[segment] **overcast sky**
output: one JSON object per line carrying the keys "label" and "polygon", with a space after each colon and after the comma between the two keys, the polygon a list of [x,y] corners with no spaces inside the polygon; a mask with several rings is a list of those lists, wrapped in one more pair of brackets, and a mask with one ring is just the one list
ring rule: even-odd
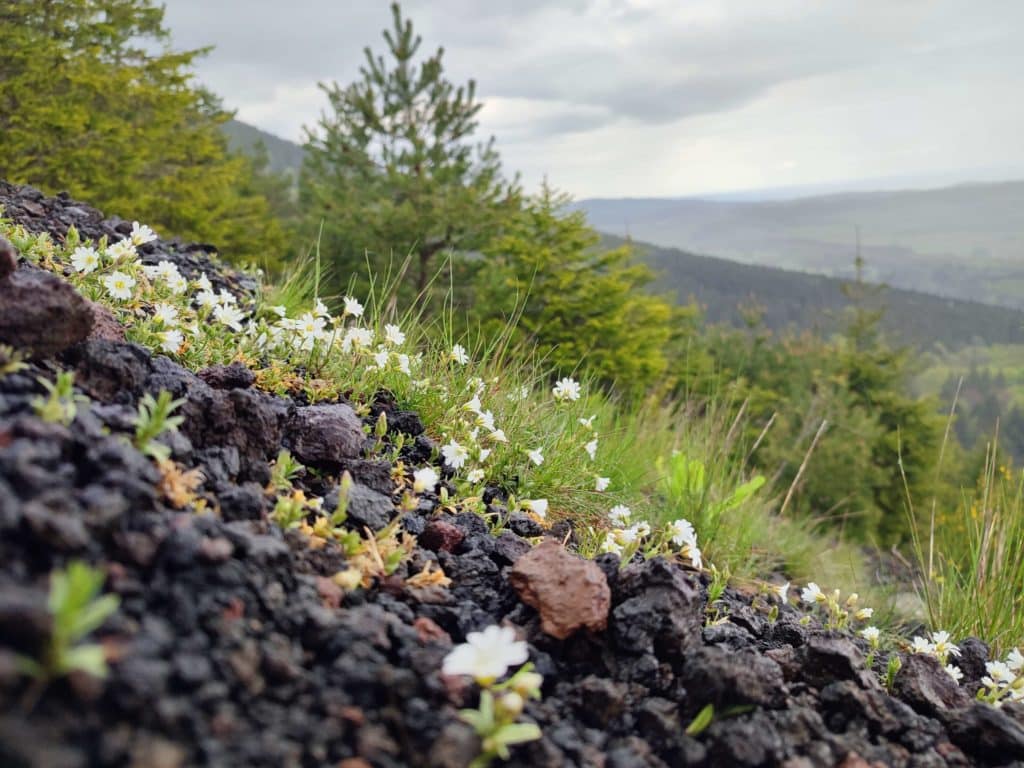
{"label": "overcast sky", "polygon": [[[1024,1],[1011,0],[418,0],[402,3],[430,51],[443,44],[448,77],[458,83],[474,77],[482,100],[481,135],[495,135],[506,168],[520,171],[529,189],[544,176],[576,196],[674,196],[809,185],[922,185],[1024,176]],[[199,65],[199,75],[244,120],[288,139],[301,140],[303,126],[314,123],[325,103],[317,81],[349,82],[357,76],[364,45],[382,50],[381,30],[391,22],[385,0],[166,0],[166,20],[177,47],[216,46]]]}

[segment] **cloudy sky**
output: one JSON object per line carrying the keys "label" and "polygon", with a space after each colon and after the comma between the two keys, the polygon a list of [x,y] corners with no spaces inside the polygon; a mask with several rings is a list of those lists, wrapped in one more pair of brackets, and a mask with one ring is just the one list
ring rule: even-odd
{"label": "cloudy sky", "polygon": [[[520,171],[528,188],[544,177],[578,197],[702,195],[763,188],[934,185],[970,180],[1024,176],[1024,40],[1024,3],[1014,0],[411,0],[402,5],[424,39],[424,51],[444,45],[447,74],[458,83],[474,77],[482,100],[481,133],[495,135],[506,167]],[[288,139],[301,140],[303,126],[313,124],[325,103],[317,81],[349,82],[357,76],[364,46],[382,49],[381,31],[391,20],[385,0],[166,0],[166,20],[178,47],[216,46],[199,67],[199,75],[244,120]]]}

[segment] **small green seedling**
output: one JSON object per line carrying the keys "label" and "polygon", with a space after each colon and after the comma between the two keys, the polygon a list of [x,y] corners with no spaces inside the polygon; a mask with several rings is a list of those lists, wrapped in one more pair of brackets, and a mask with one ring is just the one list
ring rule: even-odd
{"label": "small green seedling", "polygon": [[305,468],[300,462],[295,459],[287,449],[281,448],[271,469],[271,487],[279,491],[286,491],[291,488],[293,480],[301,474]]}
{"label": "small green seedling", "polygon": [[37,416],[43,420],[52,423],[58,423],[68,427],[77,415],[77,404],[89,401],[85,396],[74,393],[74,373],[70,371],[64,371],[58,374],[54,382],[41,377],[36,380],[49,392],[47,397],[38,396],[32,400],[32,406]]}
{"label": "small green seedling", "polygon": [[10,374],[16,373],[26,368],[27,366],[24,355],[19,351],[10,346],[0,344],[0,379]]}
{"label": "small green seedling", "polygon": [[76,671],[81,671],[100,678],[105,677],[108,671],[104,650],[101,645],[81,642],[92,632],[101,626],[118,608],[119,600],[116,595],[100,595],[105,574],[87,564],[75,561],[69,564],[65,570],[57,570],[51,574],[49,595],[47,605],[53,621],[50,640],[38,659],[22,656],[17,658],[20,671],[36,679],[36,684],[29,692],[29,700],[34,701],[49,682]]}
{"label": "small green seedling", "polygon": [[900,658],[896,653],[889,657],[883,684],[886,690],[891,692],[893,688],[896,676],[902,667],[902,662]]}
{"label": "small green seedling", "polygon": [[541,739],[541,730],[536,724],[516,722],[522,713],[527,699],[539,699],[542,678],[532,671],[534,666],[527,662],[506,682],[484,688],[481,692],[478,708],[460,710],[460,719],[473,727],[481,741],[481,752],[470,764],[469,768],[487,768],[496,757],[506,760],[510,757],[510,746]]}
{"label": "small green seedling", "polygon": [[169,391],[161,390],[155,399],[149,392],[143,396],[139,404],[138,412],[135,422],[136,427],[134,444],[139,451],[159,461],[169,459],[171,449],[155,440],[166,431],[176,431],[184,419],[180,416],[172,416],[173,411],[184,403],[184,399],[173,399]]}

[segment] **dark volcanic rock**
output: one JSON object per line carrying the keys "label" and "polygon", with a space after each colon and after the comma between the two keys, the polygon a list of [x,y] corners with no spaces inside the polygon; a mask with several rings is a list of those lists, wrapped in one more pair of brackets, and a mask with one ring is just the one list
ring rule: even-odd
{"label": "dark volcanic rock", "polygon": [[0,342],[25,351],[38,358],[50,357],[85,339],[93,327],[93,314],[87,301],[68,283],[52,274],[33,268],[22,268],[0,281]]}
{"label": "dark volcanic rock", "polygon": [[256,378],[254,373],[243,364],[237,361],[226,366],[222,365],[211,366],[198,372],[198,377],[215,389],[243,389],[251,387],[254,383]]}
{"label": "dark volcanic rock", "polygon": [[626,653],[657,653],[658,657],[672,660],[684,657],[686,650],[700,643],[703,620],[703,605],[698,587],[680,569],[660,557],[645,562],[628,566],[620,575],[615,590],[612,628],[619,648]]}
{"label": "dark volcanic rock", "polygon": [[604,574],[594,563],[567,552],[560,544],[549,540],[544,542],[519,558],[515,563],[509,575],[509,581],[524,602],[539,611],[543,631],[556,638],[565,639],[581,628],[600,631],[606,628],[611,599],[611,594]]}
{"label": "dark volcanic rock", "polygon": [[948,709],[964,707],[971,702],[971,697],[955,682],[934,657],[920,654],[909,654],[903,657],[903,663],[894,680],[894,694],[922,714],[936,716]]}
{"label": "dark volcanic rock", "polygon": [[308,465],[337,469],[347,459],[357,458],[361,451],[365,436],[362,427],[362,423],[350,406],[343,404],[309,406],[297,409],[287,426],[287,437],[296,458]]}

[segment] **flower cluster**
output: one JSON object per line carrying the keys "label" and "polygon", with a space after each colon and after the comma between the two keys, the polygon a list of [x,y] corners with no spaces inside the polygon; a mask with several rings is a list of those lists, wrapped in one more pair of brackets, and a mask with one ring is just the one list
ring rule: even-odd
{"label": "flower cluster", "polygon": [[826,627],[830,629],[837,629],[846,627],[853,621],[865,621],[873,617],[874,611],[871,607],[859,607],[859,595],[855,593],[850,594],[846,600],[842,602],[840,590],[835,589],[830,593],[825,593],[815,582],[810,582],[801,590],[800,598],[803,603],[813,608],[820,608],[824,613],[826,621]]}
{"label": "flower cluster", "polygon": [[1018,648],[1014,648],[1008,655],[1005,661],[994,661],[986,663],[986,676],[982,678],[983,689],[978,692],[978,698],[988,702],[998,707],[1007,701],[1018,702],[1024,702],[1024,656]]}
{"label": "flower cluster", "polygon": [[699,569],[703,567],[702,553],[698,545],[696,533],[691,523],[683,518],[672,522],[655,532],[647,520],[634,520],[632,509],[622,504],[612,507],[609,513],[609,518],[613,525],[612,529],[606,532],[599,551],[620,555],[625,563],[638,551],[643,551],[645,556],[649,557],[666,552],[675,552],[689,560],[692,566]]}

